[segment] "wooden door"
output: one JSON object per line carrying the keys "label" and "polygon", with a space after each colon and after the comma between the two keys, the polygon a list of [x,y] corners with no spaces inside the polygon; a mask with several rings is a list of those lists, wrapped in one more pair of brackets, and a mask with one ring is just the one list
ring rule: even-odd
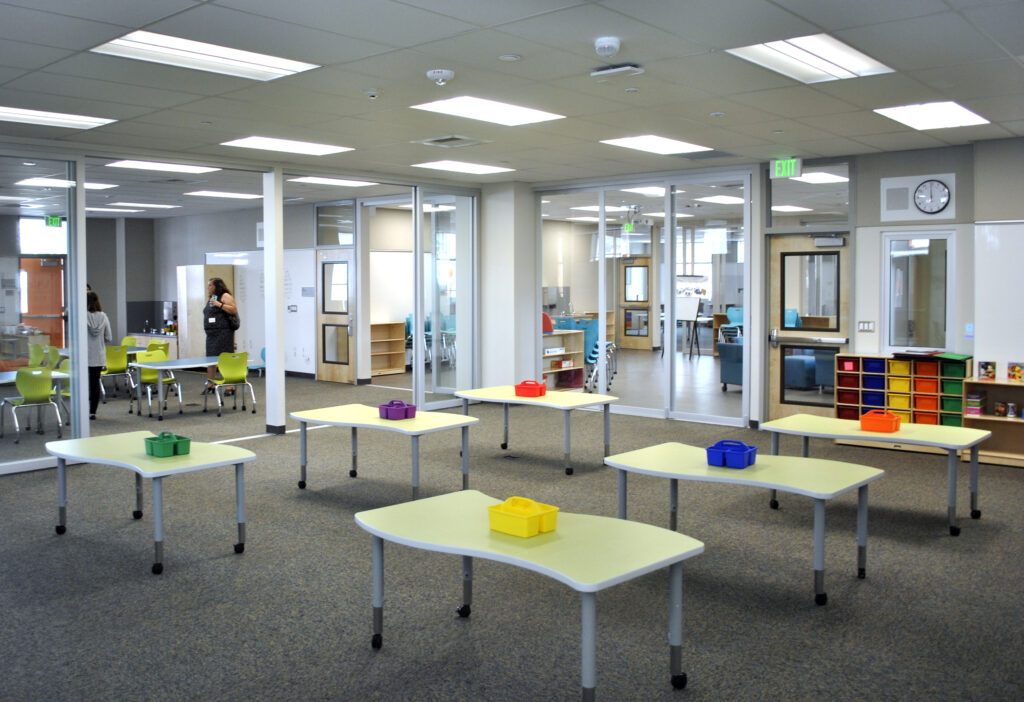
{"label": "wooden door", "polygon": [[49,256],[45,257],[21,257],[21,269],[26,275],[26,295],[27,313],[21,315],[22,323],[38,328],[49,337],[49,344],[59,347],[65,347],[64,323],[65,325],[64,270],[65,258],[61,256]]}
{"label": "wooden door", "polygon": [[337,382],[354,383],[356,378],[355,295],[355,281],[354,258],[351,249],[318,250],[317,261],[317,344],[318,348],[317,379]]}

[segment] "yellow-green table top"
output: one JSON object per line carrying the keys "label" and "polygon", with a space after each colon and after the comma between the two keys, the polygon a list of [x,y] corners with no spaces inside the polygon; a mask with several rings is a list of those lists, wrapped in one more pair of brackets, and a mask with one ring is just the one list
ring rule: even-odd
{"label": "yellow-green table top", "polygon": [[902,443],[960,450],[970,448],[989,438],[992,434],[988,430],[940,425],[931,425],[902,422],[897,432],[872,432],[860,430],[860,421],[800,414],[791,416],[759,424],[761,429],[773,432],[812,437]]}
{"label": "yellow-green table top", "polygon": [[823,459],[786,456],[764,456],[758,453],[754,465],[741,469],[709,466],[707,462],[706,449],[675,442],[669,442],[607,457],[606,464],[623,470],[666,478],[708,482],[719,482],[775,489],[819,499],[829,499],[881,478],[885,471],[867,466]]}
{"label": "yellow-green table top", "polygon": [[515,385],[504,385],[457,391],[454,396],[469,400],[488,402],[545,406],[565,410],[569,410],[588,406],[608,404],[617,401],[618,397],[594,393],[555,391],[549,391],[545,395],[537,397],[525,397],[515,395]]}
{"label": "yellow-green table top", "polygon": [[415,417],[401,420],[380,419],[378,407],[359,404],[348,404],[338,406],[307,410],[291,413],[290,417],[306,423],[381,429],[409,435],[418,435],[477,424],[478,419],[464,415],[439,412],[417,410]]}
{"label": "yellow-green table top", "polygon": [[487,506],[503,501],[473,490],[467,490],[356,513],[355,520],[362,528],[388,541],[428,550],[482,558],[512,564],[547,575],[581,592],[595,592],[702,553],[704,544],[688,536],[651,525],[600,516],[559,512],[555,531],[528,538],[517,537],[490,530]]}
{"label": "yellow-green table top", "polygon": [[50,441],[45,444],[46,451],[63,459],[118,466],[130,469],[148,478],[152,478],[222,466],[249,462],[257,457],[252,451],[227,444],[215,444],[190,441],[190,454],[158,458],[146,454],[144,438],[157,436],[150,431],[137,431],[85,438]]}

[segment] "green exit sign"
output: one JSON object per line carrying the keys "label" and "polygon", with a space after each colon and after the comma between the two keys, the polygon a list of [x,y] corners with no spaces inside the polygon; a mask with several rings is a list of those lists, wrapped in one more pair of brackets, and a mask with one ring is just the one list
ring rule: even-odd
{"label": "green exit sign", "polygon": [[631,222],[625,222],[623,225],[623,231],[626,233],[630,233],[634,232],[634,224]]}
{"label": "green exit sign", "polygon": [[46,226],[51,227],[60,227],[62,224],[63,218],[60,216],[46,216]]}
{"label": "green exit sign", "polygon": [[773,179],[799,177],[802,173],[802,159],[798,158],[784,159],[772,160],[770,163],[770,178]]}

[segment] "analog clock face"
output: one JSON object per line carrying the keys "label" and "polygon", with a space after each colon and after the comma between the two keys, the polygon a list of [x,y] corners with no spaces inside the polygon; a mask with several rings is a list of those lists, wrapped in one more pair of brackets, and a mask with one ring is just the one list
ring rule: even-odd
{"label": "analog clock face", "polygon": [[921,212],[928,214],[936,214],[946,208],[950,199],[950,192],[948,186],[939,180],[930,179],[923,182],[916,188],[914,195],[914,203]]}

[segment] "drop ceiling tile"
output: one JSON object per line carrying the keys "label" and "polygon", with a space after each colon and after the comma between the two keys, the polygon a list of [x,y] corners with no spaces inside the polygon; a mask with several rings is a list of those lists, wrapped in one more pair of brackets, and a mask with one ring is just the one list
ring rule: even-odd
{"label": "drop ceiling tile", "polygon": [[840,100],[807,86],[796,86],[792,87],[759,91],[734,95],[730,98],[738,102],[782,116],[791,117],[849,112],[855,108],[850,103]]}
{"label": "drop ceiling tile", "polygon": [[[606,79],[592,78],[586,73],[578,76],[551,81],[549,85],[575,96],[587,95],[588,99],[580,105],[580,109],[572,109],[571,114],[598,112],[608,108],[631,107],[642,109],[653,106],[703,98],[707,96],[702,92],[663,80],[653,75],[645,74],[635,76],[611,77]],[[627,93],[626,88],[634,88],[639,92]]]}
{"label": "drop ceiling tile", "polygon": [[283,104],[279,105],[265,105],[259,110],[254,110],[252,104],[247,102],[216,97],[200,99],[188,104],[178,106],[178,110],[200,115],[207,119],[228,118],[236,121],[240,131],[245,131],[242,125],[254,126],[262,124],[269,125],[305,125],[328,120],[335,116],[328,113],[309,111],[299,106]]}
{"label": "drop ceiling tile", "polygon": [[[801,141],[816,139],[825,139],[835,137],[836,133],[823,128],[814,126],[806,119],[800,121],[792,119],[785,120],[775,120],[754,124],[738,125],[732,128],[737,132],[771,142],[779,142],[796,140]],[[821,118],[821,122],[827,123],[832,116]]]}
{"label": "drop ceiling tile", "polygon": [[[831,32],[854,27],[862,27],[868,24],[879,24],[946,11],[949,7],[941,0],[902,0],[896,3],[889,0],[857,0],[857,2],[821,2],[821,0],[777,0],[777,4],[821,28],[806,33]],[[791,38],[801,34],[791,34]]]}
{"label": "drop ceiling tile", "polygon": [[799,118],[798,122],[836,134],[841,134],[851,137],[857,137],[862,135],[891,133],[893,126],[893,121],[870,110],[861,110],[853,112],[829,115],[809,116]]}
{"label": "drop ceiling tile", "polygon": [[0,42],[0,66],[14,67],[28,69],[38,69],[60,60],[70,55],[71,51],[64,49],[32,43],[5,39]]}
{"label": "drop ceiling tile", "polygon": [[342,7],[319,0],[290,0],[284,3],[277,0],[219,0],[218,4],[265,17],[325,30],[355,38],[371,36],[378,37],[380,42],[391,47],[407,46],[439,39],[473,29],[473,24],[391,0],[375,0],[371,2],[348,2]]}
{"label": "drop ceiling tile", "polygon": [[131,86],[107,81],[53,74],[46,71],[36,71],[31,74],[7,84],[6,88],[28,92],[43,93],[66,97],[96,100],[105,102],[158,108],[175,106],[196,100],[202,96],[158,87]]}
{"label": "drop ceiling tile", "polygon": [[13,106],[21,108],[66,113],[112,119],[128,119],[145,114],[152,109],[147,107],[82,98],[18,90],[2,87],[0,91],[0,105]]}
{"label": "drop ceiling tile", "polygon": [[833,137],[826,139],[802,141],[800,143],[801,148],[809,150],[824,157],[834,157],[864,153],[863,139],[859,138],[855,140],[842,137]]}
{"label": "drop ceiling tile", "polygon": [[1020,121],[1004,122],[1003,127],[1010,131],[1014,134],[1018,136],[1024,136],[1024,120],[1018,120]]}
{"label": "drop ceiling tile", "polygon": [[46,67],[47,72],[83,78],[88,78],[150,88],[154,86],[166,86],[183,89],[190,93],[198,95],[213,95],[252,85],[253,81],[247,79],[129,59],[87,52],[82,52],[58,61]]}
{"label": "drop ceiling tile", "polygon": [[27,74],[27,70],[18,68],[0,66],[0,85],[4,85],[18,78]]}
{"label": "drop ceiling tile", "polygon": [[38,38],[38,43],[51,47],[74,50],[84,50],[118,37],[125,33],[126,28],[122,25],[79,19],[60,14],[13,6],[3,6],[2,11],[3,22],[0,22],[0,39],[22,41],[29,37]]}
{"label": "drop ceiling tile", "polygon": [[716,52],[679,59],[679,67],[675,70],[678,84],[698,90],[710,95],[728,97],[735,94],[774,88],[781,88],[796,85],[795,81],[746,61],[722,52]]}
{"label": "drop ceiling tile", "polygon": [[928,85],[945,99],[953,99],[958,101],[981,97],[1009,94],[1024,96],[1024,66],[1011,58],[1002,60],[979,62],[912,72],[911,75],[922,83]]}
{"label": "drop ceiling tile", "polygon": [[1024,53],[1024,3],[1018,2],[967,9],[962,13],[969,21],[1001,44],[1012,54],[1019,55]]}
{"label": "drop ceiling tile", "polygon": [[911,74],[899,73],[888,74],[815,84],[814,89],[861,108],[872,109],[896,105],[920,103],[944,99],[943,93],[928,85]]}
{"label": "drop ceiling tile", "polygon": [[[754,124],[778,119],[778,115],[753,108],[748,105],[717,97],[712,97],[702,100],[683,102],[664,107],[664,117],[677,117],[699,123],[709,123],[716,127],[729,129],[740,124]],[[724,113],[720,116],[712,117],[712,113]]]}
{"label": "drop ceiling tile", "polygon": [[511,21],[576,5],[579,0],[520,0],[508,3],[482,3],[475,0],[404,0],[406,4],[458,19],[479,26],[499,25]]}
{"label": "drop ceiling tile", "polygon": [[1008,122],[1024,119],[1024,95],[1006,95],[995,97],[974,99],[968,102],[970,109],[994,122],[1000,123],[1004,125]]}
{"label": "drop ceiling tile", "polygon": [[[449,60],[456,60],[467,66],[509,75],[526,80],[549,80],[576,75],[588,75],[598,57],[589,58],[531,41],[527,38],[492,29],[469,32],[418,46],[417,51],[438,61],[440,66]],[[521,60],[514,62],[499,61],[498,55],[515,54],[521,56]]]}
{"label": "drop ceiling tile", "polygon": [[54,13],[67,16],[110,23],[128,27],[142,27],[162,18],[201,4],[198,0],[162,0],[158,3],[154,2],[140,2],[136,0],[105,0],[98,2],[88,0],[75,2],[67,0],[4,0],[5,4]]}
{"label": "drop ceiling tile", "polygon": [[906,130],[884,134],[864,135],[856,137],[856,141],[875,148],[881,151],[898,151],[944,147],[948,144],[926,132],[920,132],[912,130]]}

